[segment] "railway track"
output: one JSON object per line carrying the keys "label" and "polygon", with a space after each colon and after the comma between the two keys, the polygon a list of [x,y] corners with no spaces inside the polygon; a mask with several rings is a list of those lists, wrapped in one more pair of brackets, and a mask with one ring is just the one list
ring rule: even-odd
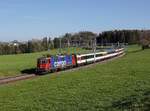
{"label": "railway track", "polygon": [[0,78],[0,85],[10,83],[21,80],[29,79],[37,76],[36,74],[32,74],[28,75],[29,74],[26,74],[22,75],[16,76],[4,78]]}
{"label": "railway track", "polygon": [[[36,77],[39,75],[33,74],[23,74],[25,75],[14,76],[12,77],[0,78],[0,85],[11,83],[22,80],[31,79]],[[96,64],[105,63],[113,60],[121,57],[125,55],[125,53],[121,54],[112,58],[107,59],[99,62],[97,62],[93,64],[84,65],[82,66],[70,69],[57,72],[53,73],[56,74],[54,73],[59,74],[62,72],[66,72],[78,70],[84,68],[90,67],[96,65]]]}

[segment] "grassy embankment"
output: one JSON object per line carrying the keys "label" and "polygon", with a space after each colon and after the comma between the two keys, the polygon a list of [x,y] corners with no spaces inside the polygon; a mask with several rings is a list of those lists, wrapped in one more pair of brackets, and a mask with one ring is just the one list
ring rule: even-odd
{"label": "grassy embankment", "polygon": [[[38,57],[42,57],[42,55],[46,54],[50,54],[52,55],[57,54],[59,53],[59,49],[57,50],[54,49],[54,50],[42,52],[27,54],[10,55],[8,55],[0,56],[0,77],[5,77],[9,76],[18,75],[22,73],[22,72],[26,72],[26,70],[31,70],[32,73],[32,69],[36,68],[36,65],[37,61],[36,61]],[[74,53],[78,52],[79,53],[86,52],[89,50],[84,50],[80,48],[72,48],[68,49],[62,49],[62,53],[68,52],[70,53]]]}
{"label": "grassy embankment", "polygon": [[[131,106],[136,111],[142,111],[145,109],[149,110],[150,106],[150,51],[149,49],[142,51],[136,46],[133,47],[129,47],[127,54],[123,57],[108,63],[100,64],[96,65],[96,66],[72,72],[63,72],[59,75],[53,74],[44,76],[31,80],[20,81],[15,83],[6,85],[0,86],[0,110],[3,111],[41,111],[48,110],[54,111],[58,110],[69,111],[86,110],[90,110],[97,111],[95,110],[118,111],[125,109],[129,110]],[[140,104],[140,108],[135,106],[139,106]]]}

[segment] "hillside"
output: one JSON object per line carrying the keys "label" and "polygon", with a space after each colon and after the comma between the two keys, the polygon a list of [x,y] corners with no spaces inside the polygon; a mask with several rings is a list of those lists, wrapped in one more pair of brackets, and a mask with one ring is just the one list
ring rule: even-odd
{"label": "hillside", "polygon": [[88,110],[92,110],[94,111],[98,110],[115,111],[120,111],[124,109],[128,109],[132,106],[134,110],[138,110],[143,111],[144,109],[148,111],[150,104],[150,59],[149,57],[150,53],[150,49],[142,51],[137,47],[136,46],[132,47],[129,47],[126,55],[123,57],[105,64],[99,64],[93,67],[87,68],[72,72],[63,72],[59,75],[53,74],[40,77],[35,79],[16,82],[16,83],[0,86],[0,110],[5,111],[26,111],[30,110],[35,111],[41,111],[45,110],[58,111],[62,110],[65,111]]}

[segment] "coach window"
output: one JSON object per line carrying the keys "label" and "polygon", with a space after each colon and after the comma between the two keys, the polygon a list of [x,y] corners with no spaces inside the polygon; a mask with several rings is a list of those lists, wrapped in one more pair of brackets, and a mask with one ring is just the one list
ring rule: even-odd
{"label": "coach window", "polygon": [[82,56],[81,59],[82,60],[86,59],[86,56]]}
{"label": "coach window", "polygon": [[96,54],[96,57],[98,57],[102,56],[102,54]]}
{"label": "coach window", "polygon": [[94,55],[90,55],[86,57],[88,58],[86,59],[94,58]]}

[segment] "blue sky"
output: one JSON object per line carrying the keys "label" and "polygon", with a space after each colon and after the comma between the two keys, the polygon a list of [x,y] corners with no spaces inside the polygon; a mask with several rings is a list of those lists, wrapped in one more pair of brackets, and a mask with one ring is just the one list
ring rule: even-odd
{"label": "blue sky", "polygon": [[56,36],[60,36],[68,32],[74,32],[83,31],[87,30],[95,32],[100,32],[105,30],[124,29],[146,29],[150,28],[150,13],[149,15],[150,7],[150,0],[0,0],[0,41],[10,41],[15,39],[23,41],[28,40],[34,38],[41,38],[44,36],[49,36],[53,37]]}

